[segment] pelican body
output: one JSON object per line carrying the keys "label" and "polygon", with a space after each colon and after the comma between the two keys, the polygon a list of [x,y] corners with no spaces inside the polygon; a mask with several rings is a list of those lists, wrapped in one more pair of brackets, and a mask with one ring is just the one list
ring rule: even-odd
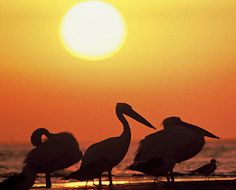
{"label": "pelican body", "polygon": [[153,158],[164,157],[167,152],[174,152],[173,156],[176,163],[178,163],[189,159],[193,157],[201,151],[205,143],[205,136],[212,138],[220,138],[213,134],[201,128],[183,121],[178,117],[170,117],[165,119],[162,123],[164,127],[164,129],[152,134],[148,135],[142,140],[141,140],[134,159],[134,164],[141,161],[141,162],[145,161],[146,162],[153,159]]}
{"label": "pelican body", "polygon": [[[29,152],[24,162],[27,166],[32,168],[38,173],[46,173],[46,187],[51,187],[50,173],[58,170],[66,168],[80,161],[81,157],[82,157],[82,153],[76,140],[73,135],[67,132],[63,132],[54,134],[49,132],[46,128],[39,128],[33,132],[31,136],[31,140],[32,144],[36,147]],[[42,135],[46,135],[47,139],[46,141],[42,142]]]}
{"label": "pelican body", "polygon": [[148,135],[144,139],[140,141],[140,145],[135,156],[134,161],[147,160],[151,159],[154,157],[160,157],[165,155],[169,151],[175,152],[175,158],[176,162],[181,162],[189,159],[193,157],[201,151],[205,143],[205,136],[212,138],[220,138],[201,128],[183,121],[178,117],[168,117],[163,122],[164,129],[152,134]]}
{"label": "pelican body", "polygon": [[67,176],[66,179],[71,179],[69,178],[76,179],[82,181],[92,180],[95,178],[99,178],[99,183],[101,186],[101,176],[103,172],[107,171],[109,179],[110,185],[112,185],[112,176],[111,172],[113,167],[120,163],[126,154],[128,150],[130,144],[131,136],[131,131],[128,123],[124,115],[126,115],[147,126],[156,129],[149,122],[136,112],[132,108],[131,106],[125,103],[117,103],[116,108],[116,114],[123,126],[123,131],[121,135],[116,137],[109,138],[100,142],[94,144],[89,147],[86,151],[82,159],[82,163],[80,168],[76,171]]}

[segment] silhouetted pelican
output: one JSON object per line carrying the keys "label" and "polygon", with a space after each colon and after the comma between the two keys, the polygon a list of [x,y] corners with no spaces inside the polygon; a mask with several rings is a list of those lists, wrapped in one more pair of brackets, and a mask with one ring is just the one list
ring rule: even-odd
{"label": "silhouetted pelican", "polygon": [[[46,187],[51,187],[50,173],[57,170],[66,168],[78,162],[82,158],[82,153],[76,140],[73,135],[67,132],[63,132],[54,134],[49,132],[46,128],[39,128],[34,131],[31,136],[31,140],[32,144],[36,147],[29,152],[24,162],[25,162],[26,166],[33,168],[37,173],[46,173]],[[45,135],[47,137],[46,141],[42,142],[42,135]]]}
{"label": "silhouetted pelican", "polygon": [[101,185],[101,176],[104,171],[108,171],[109,182],[112,186],[112,168],[118,164],[123,159],[127,152],[129,147],[131,137],[131,133],[129,125],[124,115],[130,116],[132,118],[151,128],[156,128],[152,125],[145,119],[133,110],[131,106],[125,103],[117,103],[116,108],[116,114],[118,118],[123,125],[123,132],[120,136],[116,137],[109,138],[100,142],[94,144],[89,147],[86,151],[82,159],[82,163],[80,169],[72,173],[64,179],[76,179],[81,181],[85,181],[92,180],[95,178],[99,178],[99,185]]}
{"label": "silhouetted pelican", "polygon": [[33,186],[35,179],[36,174],[34,170],[35,169],[30,168],[26,166],[22,169],[24,170],[20,173],[9,177],[2,182],[0,182],[0,189],[3,190],[28,190]]}
{"label": "silhouetted pelican", "polygon": [[172,152],[167,152],[165,156],[159,157],[153,157],[152,159],[144,161],[139,161],[135,162],[127,168],[129,169],[142,172],[143,173],[154,176],[158,178],[160,176],[166,176],[168,182],[172,181],[173,183],[174,181],[173,169],[175,165],[175,163],[176,163]]}
{"label": "silhouetted pelican", "polygon": [[191,171],[191,173],[197,173],[201,175],[208,176],[213,173],[215,172],[213,171],[215,171],[217,167],[216,162],[218,162],[214,159],[211,159],[210,163],[204,165],[197,169]]}
{"label": "silhouetted pelican", "polygon": [[170,117],[165,119],[162,123],[164,127],[164,129],[152,134],[148,135],[141,141],[134,159],[134,164],[137,162],[143,161],[147,162],[149,160],[160,157],[164,157],[167,152],[174,152],[174,159],[176,163],[187,160],[191,158],[201,151],[205,143],[204,136],[212,138],[220,138],[201,128],[183,121],[178,117]]}

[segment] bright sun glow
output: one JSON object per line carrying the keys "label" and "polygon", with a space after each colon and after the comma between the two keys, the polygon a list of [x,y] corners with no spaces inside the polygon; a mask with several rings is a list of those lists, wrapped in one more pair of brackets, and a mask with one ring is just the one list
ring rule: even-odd
{"label": "bright sun glow", "polygon": [[124,43],[126,36],[126,29],[123,17],[121,15],[117,9],[116,9],[110,4],[100,1],[86,1],[77,4],[68,11],[64,17],[62,22],[61,29],[61,38],[66,49],[71,53],[76,56],[80,58],[92,60],[98,60],[106,58],[111,56],[118,52]]}

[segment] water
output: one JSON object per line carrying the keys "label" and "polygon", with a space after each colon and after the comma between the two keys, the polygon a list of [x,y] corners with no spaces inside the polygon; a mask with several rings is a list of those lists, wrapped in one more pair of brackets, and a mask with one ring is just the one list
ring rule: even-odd
{"label": "water", "polygon": [[[208,141],[201,152],[198,155],[191,159],[182,163],[176,165],[174,171],[186,175],[180,175],[179,178],[189,178],[188,171],[195,169],[204,164],[209,162],[211,158],[215,158],[219,163],[216,171],[213,177],[220,177],[224,178],[231,177],[236,177],[236,140],[218,140],[214,141]],[[25,156],[33,147],[29,144],[0,144],[0,181],[15,173],[21,172],[22,167]],[[126,181],[138,180],[142,181],[144,180],[153,179],[151,177],[147,177],[138,172],[136,172],[125,169],[131,163],[134,156],[134,153],[138,145],[138,142],[132,142],[129,150],[123,161],[113,169],[114,180],[121,180]],[[58,184],[62,182],[60,178],[67,173],[75,170],[79,167],[79,163],[73,166],[62,171],[58,171],[53,174],[52,180],[54,184]],[[36,180],[35,185],[43,184],[44,180],[43,175],[39,175]],[[80,141],[80,145],[83,151],[92,143],[83,142],[82,144]]]}

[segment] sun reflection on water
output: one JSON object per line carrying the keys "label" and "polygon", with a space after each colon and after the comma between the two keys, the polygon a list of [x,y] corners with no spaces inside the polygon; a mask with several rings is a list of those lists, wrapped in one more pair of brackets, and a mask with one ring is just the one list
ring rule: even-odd
{"label": "sun reflection on water", "polygon": [[[87,187],[88,190],[90,186],[92,190],[94,187],[98,186],[98,182],[96,179],[93,183],[93,181],[89,181],[86,185],[86,183],[84,180],[83,182],[77,181],[70,181],[62,182],[64,181],[57,183],[53,184],[53,188],[63,189],[64,188],[70,189],[71,188],[82,188]],[[113,185],[123,185],[128,184],[143,183],[153,182],[153,179],[149,179],[143,180],[142,181],[133,179],[134,180],[117,180],[113,181]],[[35,184],[34,187],[41,188],[39,187],[43,187],[46,185],[43,183],[37,183],[39,184]],[[102,181],[102,183],[104,187],[109,186],[109,181]]]}

